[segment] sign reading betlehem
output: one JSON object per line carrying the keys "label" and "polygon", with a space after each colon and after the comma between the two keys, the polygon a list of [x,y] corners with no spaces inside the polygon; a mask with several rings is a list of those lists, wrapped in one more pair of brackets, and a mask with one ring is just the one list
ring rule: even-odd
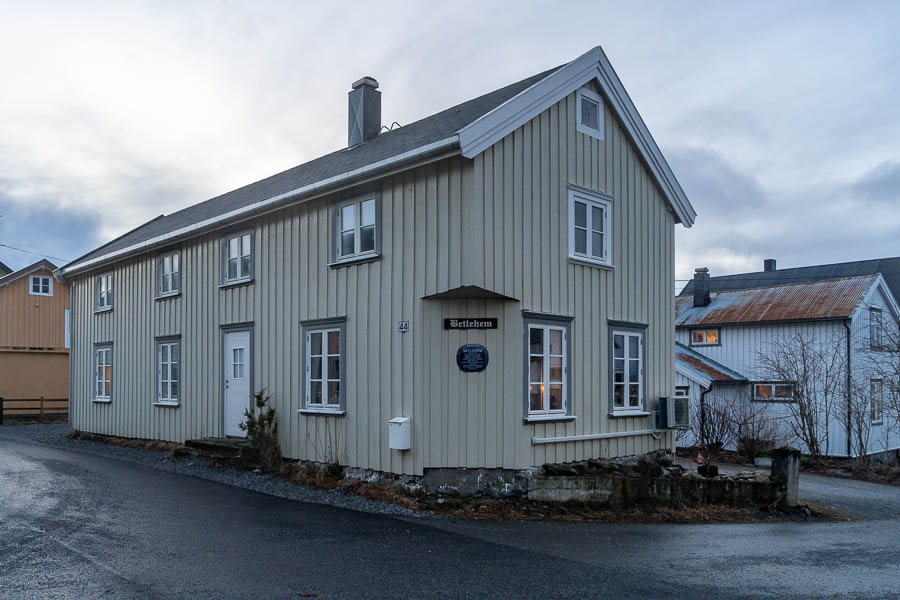
{"label": "sign reading betlehem", "polygon": [[488,351],[484,346],[477,344],[467,344],[459,347],[456,358],[459,369],[464,372],[479,372],[484,370],[488,364],[489,358]]}
{"label": "sign reading betlehem", "polygon": [[448,318],[444,320],[444,329],[497,329],[498,322],[498,318]]}

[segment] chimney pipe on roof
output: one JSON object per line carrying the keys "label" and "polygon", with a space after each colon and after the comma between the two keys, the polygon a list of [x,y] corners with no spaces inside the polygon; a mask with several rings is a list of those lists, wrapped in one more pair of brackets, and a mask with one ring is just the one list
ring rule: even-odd
{"label": "chimney pipe on roof", "polygon": [[695,269],[695,273],[693,281],[694,307],[702,307],[710,305],[710,284],[709,269],[704,267]]}
{"label": "chimney pipe on roof", "polygon": [[764,272],[776,271],[776,259],[764,259]]}
{"label": "chimney pipe on roof", "polygon": [[377,137],[381,129],[381,93],[376,89],[380,86],[375,79],[370,77],[363,77],[352,84],[352,90],[349,94],[348,147],[352,147]]}

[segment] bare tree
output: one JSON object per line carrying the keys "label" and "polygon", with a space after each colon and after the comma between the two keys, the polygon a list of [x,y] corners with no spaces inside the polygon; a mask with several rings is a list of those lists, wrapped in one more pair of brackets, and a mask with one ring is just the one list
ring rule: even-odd
{"label": "bare tree", "polygon": [[810,456],[818,458],[829,453],[829,434],[830,422],[835,410],[839,408],[846,393],[846,347],[844,339],[839,334],[829,334],[818,336],[797,331],[774,337],[763,351],[756,352],[760,378],[768,381],[788,383],[792,385],[792,397],[784,403],[790,415],[789,426],[794,436],[804,444]]}

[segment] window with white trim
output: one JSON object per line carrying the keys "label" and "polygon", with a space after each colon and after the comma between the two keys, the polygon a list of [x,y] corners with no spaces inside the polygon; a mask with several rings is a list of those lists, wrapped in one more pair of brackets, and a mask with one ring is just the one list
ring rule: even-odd
{"label": "window with white trim", "polygon": [[112,364],[112,347],[108,345],[95,347],[94,354],[94,400],[100,402],[109,402],[111,398]]}
{"label": "window with white trim", "polygon": [[112,273],[105,273],[95,277],[95,310],[100,311],[112,309],[113,302]]}
{"label": "window with white trim", "polygon": [[542,323],[528,323],[528,376],[527,397],[529,417],[562,416],[567,414],[567,381],[568,377],[567,360],[568,328],[564,325],[554,325]]}
{"label": "window with white trim", "polygon": [[306,377],[305,406],[306,410],[338,411],[342,410],[343,387],[343,367],[342,363],[343,351],[342,327],[312,329],[306,330],[306,363],[305,367]]}
{"label": "window with white trim", "polygon": [[870,418],[871,424],[876,425],[883,423],[883,381],[880,379],[872,379],[870,382]]}
{"label": "window with white trim", "polygon": [[691,335],[690,346],[716,345],[719,344],[720,337],[719,333],[719,329],[715,328],[716,329],[696,329],[691,331]]}
{"label": "window with white trim", "polygon": [[870,346],[873,349],[880,349],[884,345],[883,326],[883,313],[880,308],[870,307],[869,310],[869,324]]}
{"label": "window with white trim", "polygon": [[180,341],[170,339],[157,341],[157,404],[178,404],[180,397],[180,378],[181,372],[180,349]]}
{"label": "window with white trim", "polygon": [[690,386],[675,386],[675,397],[688,397],[690,394]]}
{"label": "window with white trim", "polygon": [[362,199],[357,199],[338,206],[336,211],[335,226],[335,256],[337,261],[343,261],[377,254],[378,238],[377,197],[367,197]]}
{"label": "window with white trim", "polygon": [[48,276],[31,275],[30,278],[29,295],[46,296],[53,296],[53,291],[52,278]]}
{"label": "window with white trim", "polygon": [[612,407],[613,413],[622,412],[639,412],[643,410],[644,402],[644,378],[643,333],[635,331],[625,331],[613,330],[612,335]]}
{"label": "window with white trim", "polygon": [[160,255],[157,259],[157,293],[158,297],[162,297],[179,294],[180,290],[181,277],[180,276],[180,252],[176,251]]}
{"label": "window with white trim", "polygon": [[603,101],[601,96],[585,88],[581,88],[577,94],[577,131],[598,139],[603,140],[604,134]]}
{"label": "window with white trim", "polygon": [[794,402],[794,385],[790,382],[763,382],[753,384],[753,400],[757,402]]}
{"label": "window with white trim", "polygon": [[574,259],[604,265],[610,265],[610,215],[611,203],[608,198],[598,193],[594,193],[584,190],[569,188],[569,256]]}
{"label": "window with white trim", "polygon": [[252,278],[252,235],[249,231],[241,234],[227,237],[224,242],[224,270],[223,279],[225,284],[248,281]]}

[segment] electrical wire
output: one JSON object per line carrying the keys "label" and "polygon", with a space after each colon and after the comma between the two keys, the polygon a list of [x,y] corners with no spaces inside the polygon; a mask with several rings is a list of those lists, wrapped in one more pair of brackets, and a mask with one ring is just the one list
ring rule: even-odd
{"label": "electrical wire", "polygon": [[69,260],[64,258],[56,257],[53,256],[16,247],[6,244],[0,243],[0,247],[42,257],[63,262],[69,262]]}

